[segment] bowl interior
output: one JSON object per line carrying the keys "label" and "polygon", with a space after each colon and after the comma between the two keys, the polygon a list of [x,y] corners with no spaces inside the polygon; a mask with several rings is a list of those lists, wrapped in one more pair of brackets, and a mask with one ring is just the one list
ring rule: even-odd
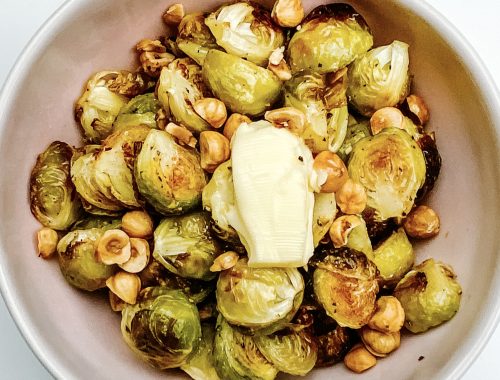
{"label": "bowl interior", "polygon": [[[70,287],[61,275],[56,261],[48,262],[36,258],[34,236],[39,225],[29,212],[28,179],[37,154],[54,140],[62,140],[76,145],[80,144],[79,133],[73,118],[73,102],[78,98],[87,79],[93,72],[105,69],[133,68],[136,64],[133,47],[140,39],[165,34],[160,15],[170,2],[154,0],[81,0],[75,0],[66,4],[31,44],[7,85],[0,103],[0,171],[2,175],[0,241],[0,259],[4,297],[23,332],[35,351],[57,378],[87,378],[90,373],[95,379],[124,378],[154,379],[160,374],[136,359],[123,342],[120,332],[120,316],[112,313],[103,294],[85,294]],[[438,238],[417,245],[417,263],[431,256],[452,265],[458,275],[463,291],[461,310],[454,319],[440,327],[421,335],[404,335],[401,348],[364,375],[353,375],[341,365],[312,372],[311,379],[341,378],[361,380],[367,378],[456,378],[476,355],[497,320],[499,283],[495,278],[498,268],[498,243],[499,229],[495,222],[500,213],[498,100],[479,63],[450,27],[421,1],[356,1],[350,1],[365,18],[372,29],[378,45],[397,39],[410,43],[411,72],[414,76],[414,92],[424,97],[431,110],[429,129],[434,130],[443,160],[442,173],[428,202],[439,212],[443,228]],[[218,2],[184,0],[187,12],[210,8]],[[305,0],[307,11],[322,2]],[[172,378],[183,377],[181,373],[173,372]]]}

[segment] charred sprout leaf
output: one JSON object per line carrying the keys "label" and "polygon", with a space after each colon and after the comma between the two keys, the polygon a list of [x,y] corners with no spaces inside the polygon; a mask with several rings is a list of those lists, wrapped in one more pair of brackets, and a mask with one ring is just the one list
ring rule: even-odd
{"label": "charred sprout leaf", "polygon": [[209,214],[202,212],[196,212],[185,216],[164,218],[154,232],[154,241],[155,245],[153,256],[169,270],[174,273],[183,277],[207,280],[215,278],[216,274],[209,270],[214,260],[221,252],[217,242],[210,236],[210,219]]}
{"label": "charred sprout leaf", "polygon": [[316,367],[321,367],[330,366],[341,361],[352,345],[354,340],[352,332],[348,328],[337,326],[334,329],[320,335],[316,336],[318,351],[318,356],[316,364]]}
{"label": "charred sprout leaf", "polygon": [[266,336],[262,335],[258,335],[254,337],[255,342],[258,348],[265,358],[271,363],[280,371],[294,375],[304,376],[314,368],[317,358],[317,345],[311,336],[305,332],[289,332],[285,334],[282,332]]}
{"label": "charred sprout leaf", "polygon": [[45,226],[57,230],[66,230],[80,217],[82,210],[80,199],[70,178],[70,163],[73,153],[73,149],[65,143],[57,141],[49,145],[47,149],[37,157],[37,161],[31,173],[30,182],[30,204],[31,212],[40,223]]}
{"label": "charred sprout leaf", "polygon": [[147,93],[149,94],[140,95],[133,98],[121,109],[113,125],[113,130],[116,131],[130,127],[143,125],[152,128],[157,129],[156,118],[156,114],[161,107],[160,102],[155,97],[153,93]]}
{"label": "charred sprout leaf", "polygon": [[403,228],[400,228],[377,247],[374,252],[372,261],[376,264],[384,283],[387,286],[394,286],[413,266],[415,259],[415,255],[411,244],[407,237]]}
{"label": "charred sprout leaf", "polygon": [[218,310],[229,323],[247,328],[251,330],[269,334],[278,330],[291,320],[302,302],[304,290],[304,281],[298,270],[294,268],[251,268],[247,266],[248,258],[241,258],[233,268],[222,272],[219,277],[216,291]]}
{"label": "charred sprout leaf", "polygon": [[199,65],[203,65],[205,57],[209,50],[218,48],[215,39],[205,21],[206,14],[200,12],[186,15],[182,20],[178,28],[178,33],[176,41],[180,50],[181,50],[192,59],[196,61]]}
{"label": "charred sprout leaf", "polygon": [[114,274],[116,270],[116,266],[110,266],[99,262],[96,255],[97,243],[104,232],[104,229],[92,228],[84,230],[74,230],[65,235],[59,242],[57,247],[60,269],[67,282],[73,286],[86,291],[93,291],[105,287],[106,280]]}
{"label": "charred sprout leaf", "polygon": [[300,29],[293,35],[288,46],[287,53],[288,61],[293,73],[304,71],[310,71],[320,73],[334,72],[345,67],[370,49],[373,44],[373,38],[365,21],[349,4],[329,4],[317,7],[310,13],[302,23]]}
{"label": "charred sprout leaf", "polygon": [[352,124],[347,126],[346,136],[342,145],[337,152],[344,162],[347,162],[355,144],[361,140],[366,137],[371,136],[370,129],[370,125],[368,120],[357,123]]}
{"label": "charred sprout leaf", "polygon": [[84,230],[94,228],[105,230],[112,229],[119,229],[121,226],[121,218],[117,218],[104,216],[90,215],[92,214],[84,216],[71,226],[71,230]]}
{"label": "charred sprout leaf", "polygon": [[349,68],[349,76],[347,93],[351,103],[361,114],[368,116],[372,115],[375,111],[381,108],[391,106],[396,106],[405,100],[409,93],[410,85],[408,44],[398,41],[394,41],[391,45],[383,46],[371,50],[355,61]]}
{"label": "charred sprout leaf", "polygon": [[459,309],[462,290],[451,267],[445,264],[429,259],[423,262],[410,271],[406,275],[398,284],[394,292],[394,296],[396,296],[401,303],[405,312],[405,327],[410,331],[414,333],[418,333],[426,331],[431,328],[439,325],[451,319]]}
{"label": "charred sprout leaf", "polygon": [[271,71],[238,57],[216,50],[210,50],[205,59],[203,67],[203,79],[216,97],[225,103],[228,108],[233,112],[255,116],[261,115],[277,101],[281,92],[281,81]]}
{"label": "charred sprout leaf", "polygon": [[375,300],[378,292],[377,273],[377,268],[363,253],[346,248],[335,250],[329,247],[323,247],[311,264],[316,267],[313,276],[314,291],[316,298],[328,315],[334,319],[340,326],[352,328],[359,328],[368,322],[375,308]]}
{"label": "charred sprout leaf", "polygon": [[151,129],[135,162],[135,177],[138,189],[142,196],[160,213],[167,215],[184,213],[194,208],[200,203],[202,190],[206,184],[205,174],[200,164],[199,154],[194,150],[189,150],[177,144],[172,136],[166,132]]}
{"label": "charred sprout leaf", "polygon": [[193,380],[218,380],[220,379],[214,366],[214,353],[213,353],[215,334],[215,328],[210,324],[204,322],[201,326],[202,334],[201,342],[196,350],[188,359],[186,363],[181,366],[181,369],[187,373]]}
{"label": "charred sprout leaf", "polygon": [[251,379],[260,380],[274,380],[278,371],[261,353],[251,336],[243,334],[230,326],[222,316],[220,315],[217,321],[216,332],[214,343],[214,353],[215,367],[218,374],[221,379],[234,380],[247,380]]}
{"label": "charred sprout leaf", "polygon": [[125,341],[138,357],[144,360],[154,367],[160,369],[176,368],[186,363],[189,357],[199,347],[201,336],[201,327],[197,309],[180,290],[170,290],[163,287],[152,287],[142,291],[136,304],[127,306],[122,313],[121,330]]}
{"label": "charred sprout leaf", "polygon": [[273,23],[270,12],[254,3],[242,2],[238,2],[233,4],[225,5],[207,17],[205,22],[215,37],[218,45],[225,49],[226,52],[232,55],[244,58],[260,66],[265,66],[272,52],[283,45],[285,41],[284,34],[280,27]]}
{"label": "charred sprout leaf", "polygon": [[355,144],[348,165],[348,171],[351,178],[364,186],[368,197],[367,206],[376,210],[376,219],[381,221],[394,217],[403,217],[410,211],[413,205],[418,191],[424,183],[426,174],[426,169],[424,157],[418,145],[405,131],[395,128],[386,128],[375,136],[365,138]]}
{"label": "charred sprout leaf", "polygon": [[417,201],[421,200],[433,189],[440,172],[442,160],[440,155],[434,138],[432,134],[423,134],[421,138],[417,142],[422,150],[424,157],[426,165],[426,176],[425,181],[422,187],[417,194]]}
{"label": "charred sprout leaf", "polygon": [[329,229],[333,223],[336,215],[336,208],[335,193],[315,193],[315,199],[313,211],[313,226],[312,224],[314,246],[317,247],[322,238],[327,234]]}

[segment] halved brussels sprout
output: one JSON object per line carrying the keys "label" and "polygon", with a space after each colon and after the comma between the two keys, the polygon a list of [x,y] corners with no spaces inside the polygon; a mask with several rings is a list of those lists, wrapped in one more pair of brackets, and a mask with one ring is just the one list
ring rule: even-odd
{"label": "halved brussels sprout", "polygon": [[413,248],[403,228],[400,228],[383,242],[374,250],[372,260],[376,265],[380,273],[381,278],[383,279],[384,285],[389,286],[397,284],[412,267],[415,260],[415,256]]}
{"label": "halved brussels sprout", "polygon": [[426,169],[424,157],[418,145],[405,131],[395,128],[386,128],[375,136],[365,138],[355,144],[348,163],[348,171],[351,178],[365,187],[367,194],[367,206],[374,209],[376,219],[380,221],[393,217],[404,217],[412,208],[418,191],[424,183],[426,175]]}
{"label": "halved brussels sprout", "polygon": [[353,228],[349,234],[346,246],[351,249],[364,253],[367,257],[369,259],[373,261],[373,249],[370,238],[368,232],[366,222],[361,217],[360,220],[361,224]]}
{"label": "halved brussels sprout", "polygon": [[462,291],[461,288],[451,267],[443,263],[437,262],[433,259],[427,259],[405,275],[405,276],[398,284],[394,292],[394,296],[398,298],[405,312],[405,327],[410,331],[414,333],[418,333],[426,331],[431,328],[439,325],[451,319],[459,309]]}
{"label": "halved brussels sprout", "polygon": [[309,71],[321,73],[333,72],[344,68],[371,48],[373,44],[373,38],[365,21],[359,13],[348,4],[329,4],[317,7],[304,19],[299,30],[294,34],[288,45],[287,56],[292,72]]}
{"label": "halved brussels sprout", "polygon": [[318,247],[319,243],[328,232],[335,218],[337,210],[336,207],[335,193],[314,193],[314,198],[315,196],[313,212],[313,223],[312,227],[314,247]]}
{"label": "halved brussels sprout", "polygon": [[346,135],[348,120],[347,100],[344,87],[345,75],[342,75],[331,83],[327,76],[318,74],[302,74],[294,77],[285,83],[285,105],[300,109],[306,116],[306,124],[305,129],[302,135],[307,146],[311,149],[313,153],[318,153],[325,150],[329,150],[335,152],[340,148]]}
{"label": "halved brussels sprout", "polygon": [[215,96],[225,103],[226,106],[233,112],[255,116],[261,115],[277,101],[281,92],[281,81],[271,71],[238,57],[216,50],[210,50],[205,59],[203,67],[203,79]]}
{"label": "halved brussels sprout", "polygon": [[73,153],[73,149],[65,143],[57,141],[50,144],[48,148],[42,153],[38,155],[36,163],[32,170],[30,178],[30,208],[32,213],[39,222],[46,227],[58,230],[65,230],[71,226],[80,216],[82,212],[82,206],[73,184],[70,179],[70,163]]}
{"label": "halved brussels sprout", "polygon": [[297,311],[303,299],[304,287],[304,281],[297,268],[248,268],[248,258],[241,258],[234,267],[222,272],[218,278],[216,293],[218,310],[229,323],[248,328],[253,331],[269,334],[278,330],[291,320]]}
{"label": "halved brussels sprout", "polygon": [[106,280],[114,274],[116,270],[116,266],[110,266],[99,262],[96,255],[97,244],[105,229],[92,228],[91,229],[71,231],[59,240],[57,247],[58,256],[60,269],[67,282],[73,286],[86,291],[94,291],[106,286]]}
{"label": "halved brussels sprout", "polygon": [[139,95],[130,100],[120,111],[113,124],[113,130],[116,131],[124,129],[128,127],[137,126],[141,125],[156,129],[158,128],[156,122],[156,115],[161,106],[159,101],[155,97],[153,93],[147,93],[149,94]]}
{"label": "halved brussels sprout", "polygon": [[269,57],[274,50],[284,45],[285,39],[284,34],[281,28],[273,23],[270,12],[261,7],[256,3],[238,2],[233,4],[224,5],[206,18],[205,22],[215,37],[217,44],[224,48],[227,53],[246,59],[258,65],[263,66],[267,64]]}
{"label": "halved brussels sprout", "polygon": [[328,315],[334,319],[340,326],[352,328],[360,328],[368,322],[375,308],[375,302],[378,291],[377,274],[377,267],[362,253],[348,248],[334,249],[326,247],[316,254],[316,258],[310,263],[316,267],[313,276],[313,285],[316,298]]}
{"label": "halved brussels sprout", "polygon": [[202,335],[201,341],[196,350],[180,368],[188,374],[193,380],[220,380],[220,379],[214,366],[214,355],[213,348],[214,350],[215,328],[210,324],[204,323],[201,325]]}
{"label": "halved brussels sprout", "polygon": [[315,367],[321,367],[330,366],[342,360],[353,344],[353,335],[349,329],[341,326],[336,326],[335,328],[321,335],[317,335],[316,338],[318,350],[318,357]]}
{"label": "halved brussels sprout", "polygon": [[142,290],[136,304],[126,306],[122,313],[121,331],[125,341],[135,354],[154,367],[160,369],[175,368],[185,364],[191,354],[196,351],[201,339],[201,327],[198,312],[196,306],[190,302],[180,290],[170,290],[163,287],[152,287]]}
{"label": "halved brussels sprout", "polygon": [[355,144],[361,140],[366,137],[371,136],[369,120],[365,120],[358,123],[356,122],[352,124],[348,125],[345,138],[343,144],[337,152],[344,162],[347,162]]}
{"label": "halved brussels sprout", "polygon": [[105,230],[112,229],[119,229],[122,223],[121,218],[94,215],[88,214],[79,220],[71,226],[71,230],[84,230],[94,228]]}
{"label": "halved brussels sprout", "polygon": [[154,249],[153,256],[169,270],[174,273],[183,277],[207,280],[215,278],[216,274],[209,270],[214,260],[221,252],[217,242],[210,236],[210,217],[208,213],[202,212],[196,212],[191,214],[178,217],[170,217],[162,220],[154,232]]}
{"label": "halved brussels sprout", "polygon": [[121,71],[105,71],[99,72],[89,79],[84,92],[75,105],[75,114],[76,118],[80,123],[83,129],[85,139],[89,142],[98,143],[112,132],[112,127],[116,117],[119,113],[122,107],[126,105],[130,97],[136,96],[144,92],[151,87],[152,83],[140,74],[123,70]]}
{"label": "halved brussels sprout", "polygon": [[304,376],[314,368],[317,358],[317,345],[311,336],[305,332],[294,332],[292,331],[286,334],[279,333],[265,336],[263,335],[258,335],[254,337],[255,342],[258,348],[265,358],[271,363],[280,371],[294,375]]}
{"label": "halved brussels sprout", "polygon": [[177,144],[172,136],[166,132],[159,130],[150,130],[144,142],[141,150],[135,162],[135,177],[138,189],[141,194],[158,212],[168,215],[184,213],[196,207],[201,200],[201,194],[206,182],[205,174],[200,164],[199,154],[194,150],[187,149]]}
{"label": "halved brussels sprout", "polygon": [[194,102],[210,95],[202,80],[202,71],[200,66],[190,58],[179,58],[170,63],[168,66],[162,69],[157,88],[158,99],[167,113],[178,123],[183,125],[193,132],[198,133],[209,129],[210,125],[202,118],[197,114],[193,108]]}
{"label": "halved brussels sprout", "polygon": [[181,50],[200,65],[203,65],[205,57],[209,50],[218,48],[216,41],[209,28],[205,23],[206,14],[200,12],[185,15],[178,27],[178,33],[176,41],[179,48]]}
{"label": "halved brussels sprout", "polygon": [[363,115],[370,116],[377,110],[384,107],[395,106],[404,101],[409,94],[410,86],[409,63],[409,55],[408,50],[409,46],[406,43],[395,40],[391,45],[383,46],[371,50],[355,61],[349,68],[347,93],[352,105]]}
{"label": "halved brussels sprout", "polygon": [[216,370],[220,378],[226,380],[247,380],[251,379],[258,380],[273,380],[277,376],[278,371],[261,353],[251,336],[243,334],[230,326],[223,317],[219,315],[217,322],[214,344],[214,357]]}

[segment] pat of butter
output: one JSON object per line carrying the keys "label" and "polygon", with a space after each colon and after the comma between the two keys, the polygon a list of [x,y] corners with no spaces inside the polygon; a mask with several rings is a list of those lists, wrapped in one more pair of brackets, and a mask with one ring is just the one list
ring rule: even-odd
{"label": "pat of butter", "polygon": [[312,222],[314,202],[314,194],[308,183],[312,172],[313,157],[303,140],[285,129],[279,129],[265,121],[240,125],[232,139],[232,169],[235,199],[235,207],[229,212],[228,219],[237,232],[248,253],[249,260],[248,265],[254,267],[298,267],[306,265],[313,252]]}

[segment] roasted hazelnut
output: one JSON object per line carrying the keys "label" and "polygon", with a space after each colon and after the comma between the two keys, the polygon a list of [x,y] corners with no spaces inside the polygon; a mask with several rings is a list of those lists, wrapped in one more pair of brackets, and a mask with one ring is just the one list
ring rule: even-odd
{"label": "roasted hazelnut", "polygon": [[403,226],[408,235],[414,238],[422,239],[434,237],[440,232],[440,221],[439,217],[435,211],[429,207],[421,204],[412,210],[404,221]]}
{"label": "roasted hazelnut", "polygon": [[282,108],[276,109],[266,112],[264,116],[265,119],[270,122],[274,125],[279,128],[286,128],[291,132],[299,136],[304,132],[306,119],[305,114],[301,111],[293,107],[284,107]]}
{"label": "roasted hazelnut", "polygon": [[334,220],[332,225],[329,230],[329,236],[335,248],[339,248],[345,246],[347,243],[349,234],[353,229],[362,224],[360,217],[353,215],[344,215]]}
{"label": "roasted hazelnut", "polygon": [[366,326],[360,329],[360,336],[366,348],[369,352],[375,356],[380,357],[384,357],[395,350],[400,347],[400,332],[387,333],[374,330]]}
{"label": "roasted hazelnut", "polygon": [[387,333],[392,333],[400,331],[404,323],[405,319],[404,309],[398,299],[392,296],[381,296],[376,302],[376,310],[367,325],[371,329]]}
{"label": "roasted hazelnut", "polygon": [[115,294],[110,290],[109,290],[108,294],[109,302],[111,309],[116,312],[120,312],[124,309],[127,304]]}
{"label": "roasted hazelnut", "polygon": [[152,236],[153,232],[153,222],[151,218],[147,212],[143,211],[136,210],[134,211],[130,211],[126,213],[122,216],[122,223],[121,227],[130,237],[139,238],[148,238]]}
{"label": "roasted hazelnut", "polygon": [[347,368],[354,372],[359,373],[363,372],[376,365],[377,361],[376,357],[371,354],[362,344],[357,344],[348,352],[344,358],[344,363]]}
{"label": "roasted hazelnut", "polygon": [[163,17],[164,22],[169,25],[179,25],[182,20],[185,14],[184,8],[182,4],[177,3],[171,6],[164,12]]}
{"label": "roasted hazelnut", "polygon": [[46,259],[50,259],[56,251],[57,246],[59,238],[57,232],[53,229],[46,227],[42,227],[37,233],[37,244],[39,257]]}
{"label": "roasted hazelnut", "polygon": [[404,116],[400,110],[394,107],[385,107],[378,110],[374,113],[370,119],[370,125],[373,136],[377,134],[381,131],[386,128],[397,128],[402,129],[404,120]]}
{"label": "roasted hazelnut", "polygon": [[277,64],[272,64],[270,60],[267,68],[271,71],[277,76],[279,80],[284,81],[286,81],[292,78],[291,70],[285,59],[281,59]]}
{"label": "roasted hazelnut", "polygon": [[204,170],[212,174],[218,166],[230,158],[230,144],[228,139],[223,135],[214,131],[205,131],[200,134],[200,145],[201,165]]}
{"label": "roasted hazelnut", "polygon": [[274,5],[271,15],[274,21],[279,25],[283,27],[290,28],[295,27],[300,24],[304,17],[304,9],[301,0],[277,0]]}
{"label": "roasted hazelnut", "polygon": [[130,240],[128,235],[124,231],[117,229],[112,229],[104,232],[104,233],[98,242],[97,249],[97,258],[103,263],[107,265],[118,264],[122,264],[130,259],[131,253]]}
{"label": "roasted hazelnut", "polygon": [[192,105],[196,113],[206,121],[214,128],[219,128],[223,126],[227,118],[227,112],[226,107],[224,103],[218,99],[214,98],[204,98],[197,101]]}
{"label": "roasted hazelnut", "polygon": [[251,123],[251,119],[244,115],[238,113],[234,113],[229,116],[229,117],[224,125],[223,134],[230,142],[237,128],[243,123]]}
{"label": "roasted hazelnut", "polygon": [[123,271],[121,271],[106,280],[106,286],[117,296],[126,303],[131,304],[135,304],[139,293],[141,288],[141,282],[139,277],[135,274],[128,273]]}
{"label": "roasted hazelnut", "polygon": [[406,99],[409,111],[417,117],[421,125],[425,125],[429,120],[430,116],[429,111],[423,99],[416,95],[409,95]]}
{"label": "roasted hazelnut", "polygon": [[196,146],[197,140],[193,135],[186,127],[177,125],[177,124],[171,122],[165,127],[165,131],[177,139],[177,141],[179,144],[188,146],[193,148]]}
{"label": "roasted hazelnut", "polygon": [[337,203],[341,211],[345,214],[359,214],[366,208],[367,197],[365,189],[362,185],[356,182],[349,178],[335,194]]}
{"label": "roasted hazelnut", "polygon": [[228,251],[218,256],[214,261],[214,262],[210,268],[211,273],[212,272],[219,272],[233,267],[237,262],[239,258],[239,256],[236,252],[232,251]]}
{"label": "roasted hazelnut", "polygon": [[118,266],[129,273],[138,273],[144,269],[147,265],[149,261],[150,257],[150,250],[148,241],[144,239],[140,238],[130,238],[131,251],[131,255],[129,259],[124,263]]}
{"label": "roasted hazelnut", "polygon": [[313,167],[317,174],[320,186],[321,186],[321,192],[330,193],[338,191],[347,180],[349,178],[346,166],[340,157],[336,154],[328,151],[321,152],[315,157]]}

